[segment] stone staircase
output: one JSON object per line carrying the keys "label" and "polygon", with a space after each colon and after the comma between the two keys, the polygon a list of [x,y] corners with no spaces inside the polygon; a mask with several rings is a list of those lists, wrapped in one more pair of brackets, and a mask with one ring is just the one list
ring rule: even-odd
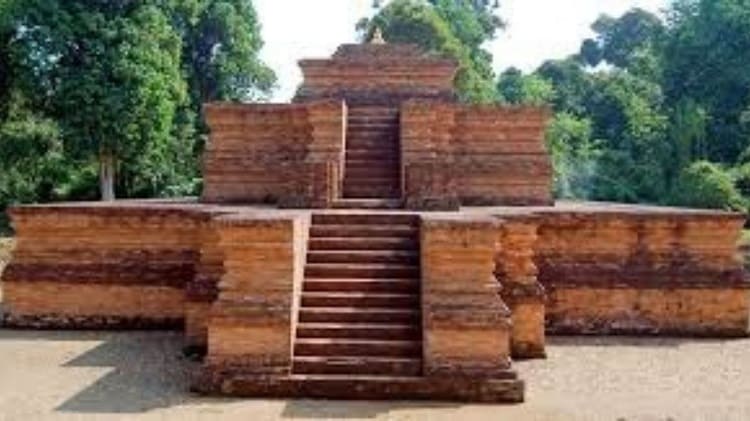
{"label": "stone staircase", "polygon": [[418,219],[417,215],[395,214],[328,213],[313,215],[310,231],[309,245],[294,345],[292,375],[304,375],[307,381],[325,383],[334,388],[343,383],[371,389],[379,384],[388,389],[389,384],[407,381],[422,374],[422,356],[418,237]]}
{"label": "stone staircase", "polygon": [[399,132],[399,116],[398,109],[393,107],[359,106],[351,106],[348,111],[346,135],[346,147],[345,168],[343,182],[343,198],[348,199],[397,199],[401,197],[401,182]]}

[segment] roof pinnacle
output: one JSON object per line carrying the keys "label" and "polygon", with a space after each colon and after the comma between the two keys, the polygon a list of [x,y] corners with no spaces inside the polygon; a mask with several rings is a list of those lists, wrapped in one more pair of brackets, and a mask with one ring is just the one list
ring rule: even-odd
{"label": "roof pinnacle", "polygon": [[383,37],[382,31],[379,27],[375,27],[375,30],[374,30],[370,40],[370,44],[385,44],[386,42]]}

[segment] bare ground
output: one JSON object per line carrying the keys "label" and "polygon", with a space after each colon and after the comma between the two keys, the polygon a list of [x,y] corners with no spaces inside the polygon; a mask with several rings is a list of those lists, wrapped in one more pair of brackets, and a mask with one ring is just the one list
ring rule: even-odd
{"label": "bare ground", "polygon": [[750,420],[750,340],[703,340],[612,338],[550,338],[549,359],[516,363],[516,367],[528,384],[527,403],[513,406],[448,404],[411,402],[332,402],[320,401],[209,399],[191,395],[187,391],[190,363],[180,357],[181,336],[178,332],[124,333],[87,332],[45,332],[0,330],[0,420],[79,419],[219,419],[258,420],[288,418],[313,419],[406,419],[582,420]]}

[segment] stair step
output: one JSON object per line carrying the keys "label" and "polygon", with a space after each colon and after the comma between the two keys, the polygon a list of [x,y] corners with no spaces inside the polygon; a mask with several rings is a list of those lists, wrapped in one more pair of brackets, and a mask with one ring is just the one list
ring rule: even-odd
{"label": "stair step", "polygon": [[326,238],[309,238],[309,249],[314,251],[319,250],[415,250],[418,246],[417,240],[408,238],[400,238],[396,237],[390,238],[365,238],[345,237],[341,238],[331,237]]}
{"label": "stair step", "polygon": [[359,159],[347,158],[345,164],[346,171],[353,169],[369,169],[374,167],[390,169],[391,170],[399,170],[399,160],[395,158],[391,159]]}
{"label": "stair step", "polygon": [[398,148],[361,148],[357,149],[347,148],[346,153],[346,160],[372,160],[397,161],[400,159]]}
{"label": "stair step", "polygon": [[350,106],[347,111],[348,118],[355,116],[377,115],[380,116],[384,115],[397,116],[399,113],[399,109],[394,107],[378,106],[358,105],[356,106]]}
{"label": "stair step", "polygon": [[400,145],[398,134],[368,133],[357,134],[357,137],[346,137],[346,150],[359,149],[399,151]]}
{"label": "stair step", "polygon": [[301,298],[301,307],[364,307],[387,308],[412,308],[419,307],[420,303],[419,295],[413,294],[397,294],[349,292],[304,292]]}
{"label": "stair step", "polygon": [[233,396],[244,397],[348,399],[391,400],[426,400],[496,403],[521,403],[524,399],[524,382],[518,379],[513,371],[508,370],[502,378],[485,378],[467,377],[453,378],[448,376],[433,378],[422,376],[392,376],[316,374],[295,374],[283,377],[263,376],[242,374],[233,376],[225,383]]}
{"label": "stair step", "polygon": [[357,357],[304,357],[300,356],[294,358],[292,371],[296,374],[349,374],[360,375],[401,376],[419,376],[422,371],[422,359],[415,358]]}
{"label": "stair step", "polygon": [[296,336],[300,338],[312,338],[316,337],[333,338],[387,339],[402,340],[417,340],[421,338],[421,329],[420,324],[374,324],[352,323],[298,323],[296,330]]}
{"label": "stair step", "polygon": [[396,167],[370,166],[372,167],[359,167],[345,168],[344,184],[347,184],[355,179],[376,177],[377,178],[389,178],[395,181],[400,181],[400,169]]}
{"label": "stair step", "polygon": [[420,323],[420,315],[419,311],[412,309],[372,308],[338,307],[301,307],[299,311],[299,322],[304,323]]}
{"label": "stair step", "polygon": [[374,210],[389,210],[400,209],[403,204],[396,193],[387,195],[371,196],[364,198],[354,198],[346,197],[333,202],[331,207],[334,209],[351,209]]}
{"label": "stair step", "polygon": [[329,213],[317,213],[312,215],[312,221],[313,225],[366,225],[370,224],[375,225],[403,225],[418,226],[420,219],[418,215],[406,213],[340,213],[333,212]]}
{"label": "stair step", "polygon": [[380,198],[397,198],[401,196],[401,190],[399,187],[386,185],[382,186],[358,185],[353,185],[349,184],[344,186],[343,195],[345,199],[357,199]]}
{"label": "stair step", "polygon": [[326,225],[314,225],[310,227],[310,237],[410,237],[414,238],[418,235],[418,231],[416,227],[408,225],[375,225],[367,224],[357,225],[353,224],[345,225],[335,225],[330,224]]}
{"label": "stair step", "polygon": [[[341,251],[336,250],[332,251],[314,251],[308,252],[307,259],[307,263],[386,263],[419,264],[419,254],[415,251],[397,251],[385,250],[375,251],[365,250],[351,251],[345,250]],[[398,232],[389,232],[386,234],[398,235]],[[356,233],[361,235],[361,232]]]}
{"label": "stair step", "polygon": [[306,278],[303,283],[303,291],[308,292],[374,292],[397,293],[418,293],[420,289],[420,279],[396,279],[356,278],[346,279]]}
{"label": "stair step", "polygon": [[364,356],[387,357],[419,357],[421,354],[421,341],[374,340],[354,339],[345,339],[325,338],[321,339],[313,338],[298,338],[295,343],[294,348],[294,356]]}
{"label": "stair step", "polygon": [[349,119],[347,122],[347,131],[353,133],[357,133],[364,130],[398,131],[400,127],[399,121],[394,118],[380,118],[366,117],[364,118],[358,117],[354,119]]}
{"label": "stair step", "polygon": [[375,192],[380,191],[397,192],[401,192],[400,179],[396,177],[378,177],[377,180],[362,178],[348,179],[344,181],[343,186],[345,192],[367,192],[371,191]]}
{"label": "stair step", "polygon": [[305,266],[305,276],[323,278],[411,278],[420,276],[420,270],[418,266],[389,263],[372,264],[352,263],[310,263]]}

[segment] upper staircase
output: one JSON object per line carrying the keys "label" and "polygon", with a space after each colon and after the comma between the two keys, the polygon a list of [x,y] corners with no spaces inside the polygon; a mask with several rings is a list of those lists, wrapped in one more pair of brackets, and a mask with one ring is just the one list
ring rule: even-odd
{"label": "upper staircase", "polygon": [[368,106],[353,106],[348,109],[346,136],[346,147],[345,168],[343,182],[343,198],[348,199],[397,199],[401,197],[401,187],[399,115],[398,108],[394,107]]}

